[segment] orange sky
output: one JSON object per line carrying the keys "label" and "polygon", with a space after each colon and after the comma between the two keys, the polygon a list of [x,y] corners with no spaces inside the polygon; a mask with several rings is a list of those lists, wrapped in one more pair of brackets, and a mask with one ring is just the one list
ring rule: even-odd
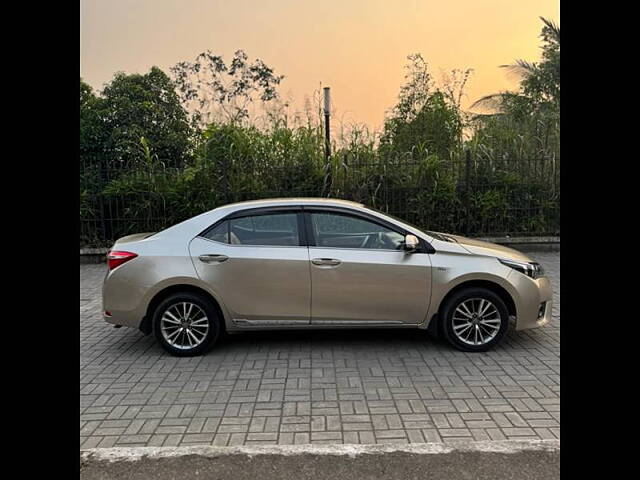
{"label": "orange sky", "polygon": [[540,52],[538,35],[542,24],[538,17],[543,16],[559,23],[559,0],[323,0],[317,1],[295,0],[81,0],[80,76],[98,91],[118,71],[145,73],[154,64],[165,70],[179,61],[192,59],[207,48],[229,60],[236,49],[244,49],[251,59],[260,58],[278,73],[285,75],[280,91],[298,106],[322,84],[331,87],[335,114],[334,122],[364,122],[374,129],[381,128],[386,110],[393,106],[403,79],[406,56],[415,52],[421,53],[439,79],[441,69],[474,68],[474,73],[468,85],[465,106],[485,94],[514,87],[514,81],[497,66],[519,58],[537,61]]}

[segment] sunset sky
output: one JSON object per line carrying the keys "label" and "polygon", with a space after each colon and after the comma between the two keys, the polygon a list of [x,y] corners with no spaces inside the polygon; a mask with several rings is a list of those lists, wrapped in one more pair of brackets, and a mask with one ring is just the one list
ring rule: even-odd
{"label": "sunset sky", "polygon": [[209,49],[229,60],[236,49],[243,49],[251,59],[258,57],[285,77],[279,91],[297,107],[321,85],[331,87],[336,122],[362,122],[374,129],[380,129],[386,111],[394,105],[403,79],[407,54],[421,53],[438,79],[442,70],[457,68],[472,68],[474,73],[468,85],[465,107],[484,94],[515,87],[515,81],[497,66],[516,59],[539,60],[539,36],[542,25],[540,16],[559,22],[559,0],[317,0],[81,0],[80,76],[98,91],[117,71],[144,73],[154,64],[166,71],[178,61],[194,59],[197,54]]}

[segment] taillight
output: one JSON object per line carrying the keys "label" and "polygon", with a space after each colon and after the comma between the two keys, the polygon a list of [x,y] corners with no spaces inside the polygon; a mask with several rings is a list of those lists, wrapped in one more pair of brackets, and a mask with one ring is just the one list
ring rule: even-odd
{"label": "taillight", "polygon": [[132,259],[137,257],[138,255],[134,253],[125,251],[110,251],[107,255],[107,261],[109,270],[112,270],[126,262]]}

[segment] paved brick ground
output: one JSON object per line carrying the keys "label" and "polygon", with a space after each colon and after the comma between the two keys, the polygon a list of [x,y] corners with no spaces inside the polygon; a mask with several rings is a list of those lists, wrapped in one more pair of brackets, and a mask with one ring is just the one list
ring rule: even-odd
{"label": "paved brick ground", "polygon": [[232,336],[203,357],[181,359],[166,355],[152,338],[133,329],[115,329],[101,320],[100,290],[105,271],[104,265],[80,265],[80,448],[120,446],[168,446],[198,444],[232,445],[249,444],[430,442],[459,439],[491,440],[532,438],[559,439],[560,405],[560,336],[559,253],[543,252],[530,254],[544,265],[555,287],[554,321],[543,328],[524,332],[510,332],[501,345],[490,352],[479,354],[459,353],[443,343],[430,340],[420,332],[406,330],[390,331],[254,333]]}

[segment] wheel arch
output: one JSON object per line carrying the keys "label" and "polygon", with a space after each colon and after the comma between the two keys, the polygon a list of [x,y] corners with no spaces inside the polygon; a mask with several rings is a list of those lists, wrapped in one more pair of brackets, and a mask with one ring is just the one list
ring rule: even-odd
{"label": "wheel arch", "polygon": [[510,316],[517,316],[517,311],[516,304],[511,294],[501,285],[494,281],[482,279],[474,279],[472,280],[467,280],[457,284],[446,293],[438,304],[437,311],[434,316],[434,321],[430,322],[430,324],[434,324],[431,329],[435,328],[439,331],[441,327],[442,318],[440,314],[443,305],[445,305],[453,295],[462,290],[468,288],[484,288],[491,291],[496,294],[502,299],[506,306]]}
{"label": "wheel arch", "polygon": [[439,312],[441,308],[454,294],[463,289],[477,287],[486,289],[494,292],[504,301],[509,313],[509,315],[516,316],[517,312],[515,302],[512,296],[504,287],[497,283],[489,280],[477,279],[479,280],[471,280],[465,281],[457,285],[447,292],[447,293],[442,299],[439,305],[438,310]]}
{"label": "wheel arch", "polygon": [[224,333],[226,330],[226,318],[221,305],[214,295],[205,289],[193,284],[185,283],[180,283],[167,286],[155,293],[149,302],[144,316],[139,329],[146,335],[152,333],[153,329],[152,321],[153,313],[157,306],[164,300],[174,293],[182,293],[187,292],[200,294],[210,300],[221,319],[221,328]]}

